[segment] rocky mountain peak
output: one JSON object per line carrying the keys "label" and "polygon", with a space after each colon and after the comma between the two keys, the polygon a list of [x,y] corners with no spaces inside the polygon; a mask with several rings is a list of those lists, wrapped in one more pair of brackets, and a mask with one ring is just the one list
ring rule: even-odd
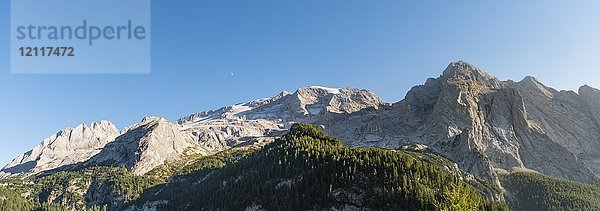
{"label": "rocky mountain peak", "polygon": [[532,76],[525,76],[521,81],[517,82],[524,85],[535,86],[543,86],[543,84],[536,78]]}
{"label": "rocky mountain peak", "polygon": [[[321,112],[342,113],[352,113],[370,107],[377,108],[385,104],[382,100],[373,93],[367,90],[363,90],[351,88],[333,88],[318,86],[309,86],[311,87],[300,88],[293,94],[273,103],[280,104],[275,107],[286,109],[277,111],[279,113],[290,115],[292,119],[300,119],[309,118],[321,114]],[[270,105],[269,108],[276,105]]]}
{"label": "rocky mountain peak", "polygon": [[453,62],[449,64],[442,74],[442,77],[447,78],[451,78],[465,80],[478,80],[482,81],[496,79],[490,75],[479,68],[467,62],[463,61],[456,61],[458,62]]}
{"label": "rocky mountain peak", "polygon": [[141,124],[149,123],[153,122],[168,121],[168,120],[164,119],[166,118],[155,116],[148,116],[144,117],[141,121]]}
{"label": "rocky mountain peak", "polygon": [[578,90],[578,94],[583,96],[585,95],[589,96],[590,95],[600,95],[600,90],[599,90],[588,85],[582,85]]}
{"label": "rocky mountain peak", "polygon": [[141,123],[132,126],[128,128],[112,142],[106,145],[101,152],[89,159],[84,165],[102,165],[123,166],[128,168],[137,174],[143,174],[162,164],[166,161],[176,159],[187,147],[193,147],[195,143],[189,134],[182,132],[181,126],[165,119],[161,117],[150,116],[143,118]]}
{"label": "rocky mountain peak", "polygon": [[342,89],[340,88],[333,88],[321,86],[309,86],[307,87],[300,88],[295,92],[298,93],[305,94],[314,93],[325,94],[323,95],[332,94],[338,94],[340,93]]}
{"label": "rocky mountain peak", "polygon": [[[588,114],[595,124],[600,130],[600,90],[595,88],[585,85],[579,88],[578,93],[588,111]],[[595,165],[600,173],[600,162],[596,162],[599,164]],[[600,149],[600,142],[597,147]],[[600,152],[596,152],[598,153],[600,157]],[[600,135],[598,137],[600,140]],[[597,160],[600,161],[600,158]]]}
{"label": "rocky mountain peak", "polygon": [[534,77],[532,76],[527,76],[517,83],[517,86],[521,88],[526,94],[535,92],[536,93],[540,93],[544,96],[548,98],[553,98],[554,96],[558,91],[546,86]]}
{"label": "rocky mountain peak", "polygon": [[90,127],[93,129],[104,129],[108,130],[117,129],[117,127],[111,122],[107,120],[102,120],[98,122],[92,122]]}
{"label": "rocky mountain peak", "polygon": [[260,99],[245,103],[241,103],[225,107],[212,111],[207,111],[201,112],[182,118],[177,121],[179,124],[186,125],[224,119],[245,119],[249,120],[264,119],[282,121],[308,121],[323,112],[344,113],[352,113],[368,107],[378,108],[386,103],[373,93],[367,90],[356,89],[352,88],[333,88],[321,86],[309,86],[300,88],[293,93],[287,92],[283,92],[273,97]]}
{"label": "rocky mountain peak", "polygon": [[[440,77],[436,81],[445,83],[452,86],[456,86],[460,89],[468,89],[472,88],[479,89],[498,89],[502,87],[502,82],[496,78],[490,75],[481,69],[469,63],[462,61],[454,62],[449,64]],[[469,92],[468,90],[465,91]]]}
{"label": "rocky mountain peak", "polygon": [[109,121],[92,122],[90,126],[83,124],[77,126],[73,128],[66,128],[51,136],[45,139],[38,145],[31,150],[21,155],[14,159],[2,169],[2,172],[11,173],[34,172],[40,172],[58,167],[77,163],[88,159],[99,152],[106,144],[114,140],[115,137],[119,135],[119,130]]}

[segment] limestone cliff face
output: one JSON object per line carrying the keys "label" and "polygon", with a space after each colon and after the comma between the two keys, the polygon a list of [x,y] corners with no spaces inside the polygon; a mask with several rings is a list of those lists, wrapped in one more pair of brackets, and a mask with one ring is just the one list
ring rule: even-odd
{"label": "limestone cliff face", "polygon": [[128,128],[123,131],[122,135],[118,136],[114,141],[106,145],[102,151],[84,163],[83,165],[100,165],[123,166],[131,170],[136,174],[145,174],[157,166],[162,164],[166,161],[177,159],[187,149],[197,145],[190,135],[181,131],[179,125],[159,117],[146,117],[139,123]]}
{"label": "limestone cliff face", "polygon": [[98,122],[94,122],[90,125],[80,125],[74,128],[67,128],[45,139],[37,146],[28,152],[20,155],[14,159],[2,169],[2,172],[14,174],[24,172],[37,172],[44,171],[63,166],[70,165],[87,160],[91,157],[100,152],[105,145],[113,140],[119,133],[118,129],[111,123],[107,121],[102,121]]}
{"label": "limestone cliff face", "polygon": [[456,62],[450,64],[439,78],[427,80],[424,85],[414,87],[407,94],[405,99],[391,106],[374,111],[359,112],[343,117],[337,117],[339,121],[322,121],[330,133],[342,137],[346,144],[359,147],[376,147],[395,148],[416,143],[428,145],[435,151],[457,162],[461,168],[483,179],[495,181],[495,171],[509,171],[514,168],[529,168],[551,175],[580,181],[589,182],[594,181],[594,171],[599,172],[599,155],[600,129],[597,124],[598,120],[600,94],[598,90],[587,86],[582,87],[579,94],[569,91],[557,91],[544,86],[532,77],[527,77],[520,82],[501,81],[465,62]]}
{"label": "limestone cliff face", "polygon": [[[542,136],[535,139],[524,135],[524,145],[522,153],[527,156],[526,163],[534,169],[539,169],[547,174],[583,181],[591,181],[591,171],[599,171],[597,163],[600,151],[600,129],[594,120],[600,111],[593,107],[600,105],[591,101],[594,88],[582,88],[582,93],[578,94],[571,91],[557,91],[543,85],[530,76],[515,85],[524,97],[525,106],[527,110],[527,117],[530,128]],[[547,159],[544,163],[541,159]]]}

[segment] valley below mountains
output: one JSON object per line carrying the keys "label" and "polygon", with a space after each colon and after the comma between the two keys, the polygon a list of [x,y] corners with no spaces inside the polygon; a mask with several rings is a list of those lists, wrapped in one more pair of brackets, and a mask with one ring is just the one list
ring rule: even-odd
{"label": "valley below mountains", "polygon": [[0,171],[0,210],[373,210],[596,210],[600,209],[600,90],[586,85],[576,91],[558,91],[529,76],[519,81],[502,81],[465,61],[451,62],[438,78],[428,78],[423,85],[413,87],[400,102],[388,103],[365,89],[311,86],[265,98],[192,114],[173,121],[160,117],[146,117],[138,123],[120,130],[107,120],[64,129],[45,139],[31,150],[16,157]]}

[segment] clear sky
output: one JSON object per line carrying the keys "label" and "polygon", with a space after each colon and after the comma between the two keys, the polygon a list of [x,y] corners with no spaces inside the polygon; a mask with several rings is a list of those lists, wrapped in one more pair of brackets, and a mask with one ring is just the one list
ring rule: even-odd
{"label": "clear sky", "polygon": [[576,89],[585,83],[600,88],[600,1],[484,1],[396,1],[308,0],[304,1],[260,0],[254,1],[180,0],[160,1],[154,0],[152,6],[152,74],[142,75],[11,75],[9,70],[10,24],[9,1],[0,1],[0,49],[0,81],[0,162],[4,163],[35,146],[43,139],[66,127],[104,119],[111,120],[120,128],[136,123],[148,115],[162,116],[172,120],[195,112],[274,95],[284,90],[293,91],[300,87],[311,85],[365,88],[373,91],[388,102],[400,101],[411,86],[423,83],[427,78],[438,76],[449,62],[459,60],[469,61],[501,79],[519,80],[528,75],[533,75],[545,84],[560,89]]}

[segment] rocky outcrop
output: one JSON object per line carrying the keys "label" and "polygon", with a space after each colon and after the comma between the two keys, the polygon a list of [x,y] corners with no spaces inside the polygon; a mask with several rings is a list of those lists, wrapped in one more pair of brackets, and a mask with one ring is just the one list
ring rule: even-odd
{"label": "rocky outcrop", "polygon": [[[181,131],[180,126],[163,118],[157,117],[145,117],[142,122],[126,129],[112,142],[106,145],[102,151],[83,164],[84,165],[99,165],[122,166],[131,170],[136,174],[145,174],[157,166],[162,164],[166,161],[177,159],[187,148],[194,148],[197,144],[190,135]],[[196,148],[199,153],[207,153],[201,148]]]}
{"label": "rocky outcrop", "polygon": [[119,135],[119,130],[110,122],[104,121],[90,123],[92,125],[80,125],[74,128],[67,128],[45,139],[37,146],[28,152],[20,155],[5,166],[1,172],[12,174],[26,172],[39,172],[73,164],[87,160],[101,151],[105,145],[114,140],[115,137]]}
{"label": "rocky outcrop", "polygon": [[300,88],[295,93],[283,92],[271,98],[260,99],[246,103],[237,104],[219,109],[215,111],[207,111],[194,114],[180,119],[178,123],[184,125],[191,125],[209,122],[215,120],[233,120],[237,119],[246,120],[267,120],[275,122],[314,122],[317,117],[325,113],[343,113],[348,114],[356,112],[366,108],[377,108],[386,105],[386,103],[370,91],[350,88],[332,88],[317,86],[309,86],[311,87]]}

